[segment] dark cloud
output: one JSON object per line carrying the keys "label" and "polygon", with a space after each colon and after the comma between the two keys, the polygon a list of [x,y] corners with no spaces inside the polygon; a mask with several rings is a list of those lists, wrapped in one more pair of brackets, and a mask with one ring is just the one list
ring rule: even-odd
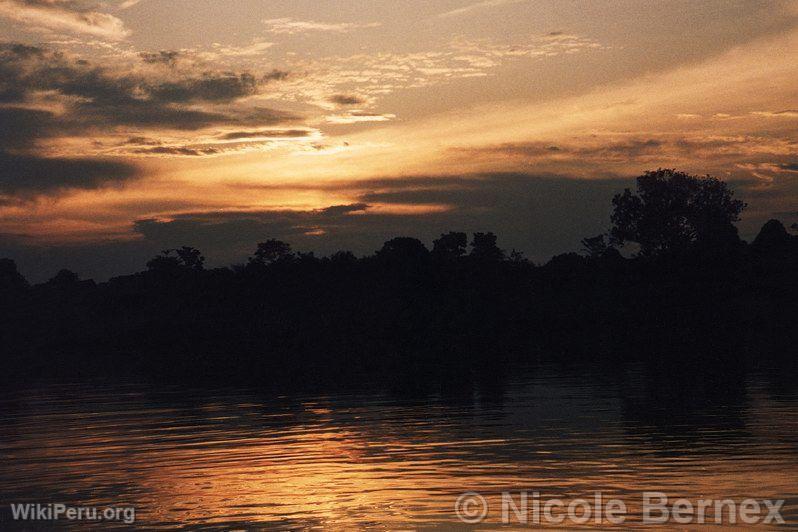
{"label": "dark cloud", "polygon": [[250,138],[284,138],[288,137],[295,138],[301,138],[309,136],[311,132],[310,130],[300,129],[285,129],[279,130],[272,129],[268,130],[254,130],[229,132],[219,136],[218,138],[224,140],[234,140]]}
{"label": "dark cloud", "polygon": [[[119,145],[124,146],[133,146],[126,153],[141,155],[157,155],[190,156],[197,157],[213,155],[234,151],[245,147],[264,146],[274,141],[268,139],[304,138],[310,135],[311,131],[303,129],[260,129],[235,131],[216,135],[216,139],[226,141],[241,141],[235,142],[215,143],[211,142],[186,145],[165,145],[159,141],[145,137],[131,137]],[[260,123],[266,122],[268,118],[260,119]]]}
{"label": "dark cloud", "polygon": [[27,88],[19,84],[17,80],[22,62],[29,60],[37,60],[44,57],[45,50],[39,47],[25,45],[18,43],[0,43],[0,103],[18,102],[24,100],[26,96]]}
{"label": "dark cloud", "polygon": [[611,142],[594,145],[573,146],[553,145],[539,142],[519,143],[508,143],[469,151],[485,154],[492,154],[525,157],[543,157],[555,154],[559,156],[588,157],[635,157],[655,153],[666,145],[665,141],[657,139],[630,139],[622,142]]}
{"label": "dark cloud", "polygon": [[99,159],[52,157],[45,157],[21,155],[0,151],[0,191],[25,195],[79,188],[95,188],[110,183],[115,183],[135,177],[138,173],[133,166],[122,162]]}
{"label": "dark cloud", "polygon": [[[134,167],[127,163],[83,157],[52,157],[45,151],[49,141],[59,136],[81,136],[97,130],[113,130],[121,126],[141,128],[195,130],[221,124],[248,127],[280,124],[295,121],[298,117],[293,114],[260,107],[241,109],[231,105],[237,100],[257,92],[260,83],[254,74],[233,72],[211,73],[156,82],[125,72],[118,72],[80,60],[71,59],[58,51],[15,43],[0,43],[0,103],[4,104],[0,109],[0,192],[25,194],[55,192],[70,188],[90,188],[129,179],[137,174]],[[208,155],[219,151],[211,147],[164,147],[157,141],[138,135],[125,144],[141,146],[136,153],[166,154],[190,156]],[[65,110],[58,115],[30,107],[43,92],[66,97],[60,102]],[[177,56],[175,52],[159,52],[141,56],[147,62],[173,62]],[[280,76],[273,72],[268,75],[275,79]]]}
{"label": "dark cloud", "polygon": [[352,203],[354,204],[338,205],[332,206],[316,211],[325,216],[334,216],[356,212],[365,212],[369,207],[369,205],[365,203]]}
{"label": "dark cloud", "polygon": [[791,172],[798,172],[798,163],[786,163],[782,164],[779,164],[778,167],[783,170],[785,170]]}
{"label": "dark cloud", "polygon": [[149,137],[139,136],[130,137],[121,143],[121,145],[160,145],[161,141]]}
{"label": "dark cloud", "polygon": [[274,69],[269,72],[263,75],[261,78],[262,82],[278,81],[286,79],[291,74],[287,71],[276,69]]}
{"label": "dark cloud", "polygon": [[561,144],[553,145],[541,142],[509,143],[473,149],[468,148],[454,150],[476,155],[500,155],[535,158],[555,155],[561,158],[586,159],[586,158],[607,159],[630,158],[673,154],[690,155],[710,153],[714,156],[746,155],[754,149],[764,153],[769,148],[773,149],[779,141],[787,139],[735,136],[737,137],[673,137],[651,138],[631,138],[618,141],[601,142],[597,139],[584,139],[580,144],[566,145]]}
{"label": "dark cloud", "polygon": [[366,101],[361,98],[355,95],[343,94],[336,94],[332,96],[327,100],[338,105],[358,105],[363,103]]}
{"label": "dark cloud", "polygon": [[151,99],[168,103],[184,103],[201,101],[218,102],[227,102],[254,94],[259,86],[255,76],[249,73],[227,73],[223,74],[207,74],[199,78],[187,79],[150,86],[146,89]]}
{"label": "dark cloud", "polygon": [[39,138],[49,136],[57,131],[56,117],[49,111],[30,109],[18,107],[1,107],[0,112],[0,149],[24,149],[31,148],[34,141]]}
{"label": "dark cloud", "polygon": [[674,167],[697,174],[709,173],[734,182],[753,178],[761,185],[763,179],[769,179],[778,173],[788,173],[795,162],[794,154],[798,144],[788,136],[778,137],[759,135],[731,135],[727,136],[699,135],[684,136],[669,134],[649,137],[625,136],[618,135],[608,138],[594,135],[575,138],[554,145],[544,142],[525,142],[500,144],[491,146],[454,148],[452,154],[471,162],[475,160],[519,170],[529,168],[561,174],[571,174],[595,178],[606,178],[619,173],[641,172],[645,169],[661,167]]}
{"label": "dark cloud", "polygon": [[133,166],[126,163],[101,159],[52,157],[37,154],[37,141],[55,134],[59,127],[58,119],[50,112],[22,108],[9,107],[0,109],[0,192],[26,196],[75,188],[94,188],[105,184],[123,181],[134,177],[138,174]]}
{"label": "dark cloud", "polygon": [[157,52],[141,52],[139,55],[145,63],[152,64],[164,64],[170,66],[174,66],[181,54],[179,51],[171,50],[162,50]]}
{"label": "dark cloud", "polygon": [[131,98],[126,101],[110,102],[104,102],[99,100],[89,103],[83,103],[76,105],[72,119],[85,126],[106,126],[110,125],[127,126],[135,126],[157,128],[170,128],[182,130],[196,130],[227,122],[248,122],[247,117],[234,116],[220,112],[212,112],[171,106]]}
{"label": "dark cloud", "polygon": [[[248,72],[210,72],[194,77],[184,77],[156,82],[132,74],[116,72],[81,61],[72,60],[55,51],[10,43],[0,44],[0,99],[5,102],[25,104],[36,91],[51,91],[80,99],[60,121],[65,124],[101,127],[111,127],[118,125],[153,127],[166,127],[189,130],[203,128],[215,124],[271,124],[296,120],[296,115],[269,109],[237,110],[217,104],[228,104],[257,92],[260,84],[255,75]],[[211,109],[199,109],[187,105],[198,103],[215,104]]]}
{"label": "dark cloud", "polygon": [[138,154],[161,155],[199,156],[213,155],[219,153],[218,149],[212,147],[200,148],[194,148],[179,146],[157,146],[155,147],[133,149],[132,153]]}

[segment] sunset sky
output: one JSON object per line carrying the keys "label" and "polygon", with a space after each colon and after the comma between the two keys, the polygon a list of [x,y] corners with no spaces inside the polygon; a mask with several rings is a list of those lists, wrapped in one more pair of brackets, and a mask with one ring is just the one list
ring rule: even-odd
{"label": "sunset sky", "polygon": [[15,258],[25,276],[42,281],[64,266],[98,279],[139,270],[154,252],[181,244],[200,248],[212,266],[244,261],[259,241],[273,237],[290,241],[296,249],[324,254],[344,247],[365,255],[394,235],[417,236],[427,242],[447,230],[496,231],[502,248],[521,250],[536,262],[579,247],[579,239],[608,229],[611,197],[645,170],[668,167],[725,178],[749,205],[739,229],[746,239],[769,217],[781,218],[787,226],[798,221],[798,3],[773,1],[585,2],[517,0],[371,0],[367,1],[187,0],[0,0],[0,255]]}

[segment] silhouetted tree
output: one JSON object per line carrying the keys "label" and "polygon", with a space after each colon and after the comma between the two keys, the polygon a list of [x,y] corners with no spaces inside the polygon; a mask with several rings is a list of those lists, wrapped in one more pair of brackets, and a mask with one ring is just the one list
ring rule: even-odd
{"label": "silhouetted tree", "polygon": [[471,244],[472,248],[470,255],[478,259],[488,261],[500,261],[504,259],[504,253],[497,245],[497,238],[495,234],[491,232],[484,233],[478,232],[473,234],[473,239]]}
{"label": "silhouetted tree", "polygon": [[786,230],[784,226],[779,220],[772,219],[765,223],[758,234],[755,238],[752,244],[756,249],[767,249],[780,247],[789,242],[792,238]]}
{"label": "silhouetted tree", "polygon": [[428,250],[421,241],[415,238],[407,237],[396,237],[384,243],[382,248],[377,252],[376,256],[381,259],[385,259],[393,261],[418,261],[423,259],[428,256]]}
{"label": "silhouetted tree", "polygon": [[66,288],[70,286],[73,286],[80,281],[79,277],[76,273],[66,269],[61,269],[54,277],[47,281],[46,285],[59,288]]}
{"label": "silhouetted tree", "polygon": [[183,267],[195,270],[203,270],[204,266],[205,258],[200,251],[192,247],[184,246],[175,250],[175,252]]}
{"label": "silhouetted tree", "polygon": [[28,284],[24,277],[18,272],[16,264],[14,260],[6,258],[2,258],[0,261],[0,289],[22,290],[28,287]]}
{"label": "silhouetted tree", "polygon": [[466,252],[468,241],[466,233],[460,232],[450,232],[445,234],[441,234],[440,238],[433,241],[433,248],[432,253],[436,258],[447,259],[455,259],[464,255]]}
{"label": "silhouetted tree", "polygon": [[278,261],[287,259],[293,256],[290,244],[276,239],[271,239],[258,244],[255,253],[249,260],[250,263],[268,265]]}
{"label": "silhouetted tree", "polygon": [[522,251],[519,251],[513,248],[510,253],[508,258],[510,262],[515,263],[523,263],[528,262]]}
{"label": "silhouetted tree", "polygon": [[545,266],[548,269],[560,272],[571,272],[580,270],[586,266],[587,259],[583,256],[573,252],[569,252],[553,256]]}
{"label": "silhouetted tree", "polygon": [[173,255],[174,250],[168,249],[163,251],[158,255],[146,263],[146,267],[151,271],[161,273],[178,273],[182,268],[182,263],[180,259],[177,255]]}
{"label": "silhouetted tree", "polygon": [[627,189],[613,198],[612,228],[610,234],[612,244],[624,245],[627,241],[639,244],[641,255],[651,255],[663,252],[683,249],[696,242],[740,242],[734,224],[747,204],[733,198],[733,193],[724,182],[710,176],[698,177],[671,169],[659,169],[655,171],[649,171],[637,178],[637,194]]}
{"label": "silhouetted tree", "polygon": [[588,256],[592,258],[602,258],[611,248],[606,241],[604,233],[596,236],[582,239],[581,243]]}
{"label": "silhouetted tree", "polygon": [[334,263],[341,264],[353,264],[357,262],[356,256],[350,251],[337,251],[329,257],[329,260]]}

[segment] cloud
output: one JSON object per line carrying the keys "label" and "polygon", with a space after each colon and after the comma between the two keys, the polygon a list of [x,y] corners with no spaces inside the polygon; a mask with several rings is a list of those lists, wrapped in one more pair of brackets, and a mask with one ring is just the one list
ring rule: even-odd
{"label": "cloud", "polygon": [[471,157],[488,161],[514,161],[521,163],[563,168],[569,168],[584,175],[590,173],[591,169],[610,168],[614,165],[629,168],[640,168],[673,165],[682,167],[691,161],[700,161],[705,171],[745,163],[772,163],[773,159],[789,158],[798,146],[796,142],[788,138],[754,136],[750,135],[707,135],[703,134],[683,135],[651,133],[649,137],[613,134],[582,136],[571,136],[567,142],[548,142],[538,141],[460,148],[452,148],[451,153],[458,157]]}
{"label": "cloud", "polygon": [[377,22],[369,23],[350,23],[346,22],[338,23],[328,23],[322,22],[297,20],[290,18],[277,18],[273,19],[266,19],[262,21],[272,33],[289,35],[308,32],[322,32],[345,33],[358,29],[379,27],[382,24]]}
{"label": "cloud", "polygon": [[274,43],[259,38],[255,38],[249,44],[241,46],[222,45],[218,43],[214,43],[213,48],[213,52],[209,53],[208,57],[229,58],[244,58],[255,57],[261,55],[274,46]]}
{"label": "cloud", "polygon": [[179,56],[181,55],[181,52],[174,50],[163,50],[156,52],[140,52],[139,55],[145,63],[154,64],[165,64],[171,66],[175,65]]}
{"label": "cloud", "polygon": [[223,131],[208,135],[197,135],[190,139],[173,139],[162,136],[157,140],[149,137],[131,137],[120,142],[106,152],[118,155],[149,156],[180,156],[197,157],[212,156],[253,151],[263,151],[299,142],[310,143],[321,136],[317,129],[271,129],[256,129]]}
{"label": "cloud", "polygon": [[[262,76],[249,72],[206,72],[198,76],[181,72],[169,75],[170,79],[152,79],[140,74],[114,70],[105,66],[96,65],[45,48],[31,47],[14,43],[0,43],[0,93],[5,101],[25,102],[38,92],[53,91],[76,100],[82,111],[102,115],[105,119],[125,123],[135,123],[137,115],[142,123],[158,122],[157,116],[162,114],[166,123],[184,122],[189,125],[217,119],[217,115],[194,108],[185,108],[178,105],[199,102],[228,103],[257,93],[264,83],[285,77],[284,71],[271,71]],[[142,55],[143,60],[149,62],[169,62],[179,56],[174,51]],[[185,114],[183,120],[173,110]]]}
{"label": "cloud", "polygon": [[0,151],[0,191],[23,196],[60,191],[67,189],[79,189],[96,188],[107,184],[118,183],[136,176],[138,172],[133,166],[123,162],[90,158],[61,158],[23,155]]}
{"label": "cloud", "polygon": [[290,76],[290,74],[288,71],[277,69],[273,69],[262,76],[261,79],[263,82],[276,81],[284,80]]}
{"label": "cloud", "polygon": [[292,69],[303,72],[302,76],[275,88],[275,94],[288,99],[302,99],[328,109],[330,103],[343,106],[355,90],[356,97],[368,104],[395,92],[429,87],[464,79],[485,77],[505,62],[517,60],[551,60],[556,57],[604,49],[596,40],[576,35],[562,34],[543,34],[529,37],[518,43],[508,44],[489,39],[472,39],[456,38],[443,47],[433,50],[402,53],[378,52],[341,56],[324,57],[308,63],[305,59],[297,59]]}
{"label": "cloud", "polygon": [[176,81],[171,81],[149,86],[142,86],[147,92],[150,99],[159,100],[171,103],[183,103],[199,101],[226,102],[254,94],[258,87],[258,82],[253,74],[245,72],[240,74],[232,73],[222,73],[206,74],[198,78],[187,78]]}
{"label": "cloud", "polygon": [[[65,111],[60,118],[64,129],[86,127],[110,128],[117,125],[149,127],[165,127],[187,130],[196,130],[215,124],[251,124],[268,125],[297,119],[294,114],[258,107],[240,108],[220,107],[257,93],[265,83],[280,76],[273,71],[266,74],[266,82],[251,72],[207,72],[199,76],[182,73],[171,74],[168,80],[152,79],[139,74],[96,65],[47,49],[10,43],[0,44],[0,101],[24,105],[34,102],[37,95],[46,92],[59,96]],[[169,60],[175,57],[170,53],[160,52],[144,59],[154,61]],[[199,108],[196,104],[210,104]]]}
{"label": "cloud", "polygon": [[[251,72],[207,72],[197,76],[182,72],[169,72],[167,80],[93,64],[47,48],[0,42],[0,192],[22,196],[57,193],[67,189],[87,189],[125,181],[139,175],[134,166],[125,162],[109,160],[104,155],[206,156],[243,149],[241,145],[220,147],[198,143],[168,141],[164,130],[196,131],[215,126],[258,128],[246,131],[260,133],[260,142],[288,135],[296,137],[307,134],[298,130],[267,130],[262,127],[296,121],[295,114],[250,105],[236,107],[236,102],[258,92],[265,82]],[[105,150],[103,141],[97,140],[91,145],[88,137],[125,134],[131,131],[137,132],[111,150]],[[170,63],[179,55],[169,52],[141,56],[145,62]],[[155,130],[160,141],[149,141],[140,133]],[[266,74],[269,79],[281,77],[273,71]],[[211,139],[210,144],[237,139]]]}
{"label": "cloud", "polygon": [[785,109],[787,110],[773,111],[758,111],[752,112],[752,114],[763,117],[772,118],[798,118],[798,110],[794,109]]}
{"label": "cloud", "polygon": [[187,156],[200,156],[213,155],[220,152],[215,148],[193,148],[182,146],[155,146],[157,147],[141,148],[137,148],[130,151],[130,153],[146,155],[164,155]]}
{"label": "cloud", "polygon": [[111,40],[121,40],[130,34],[120,19],[112,15],[94,10],[96,3],[73,0],[0,0],[0,16],[28,25],[32,29],[44,29],[52,31],[62,31],[86,34]]}
{"label": "cloud", "polygon": [[366,102],[364,99],[356,95],[346,94],[335,94],[328,98],[328,101],[337,105],[345,106],[354,105],[358,105]]}
{"label": "cloud", "polygon": [[345,114],[326,116],[326,122],[333,124],[349,124],[367,122],[384,122],[395,118],[395,114],[385,114],[371,113],[360,111],[352,111]]}
{"label": "cloud", "polygon": [[37,138],[50,136],[57,127],[56,119],[53,113],[45,110],[29,109],[9,106],[0,108],[0,149],[29,149]]}
{"label": "cloud", "polygon": [[662,150],[665,144],[663,140],[650,138],[646,139],[634,138],[622,141],[615,141],[593,145],[578,145],[574,146],[558,145],[537,142],[521,143],[508,143],[493,147],[481,148],[477,151],[513,156],[530,157],[561,157],[570,156],[579,158],[588,157],[594,158],[635,157],[657,153]]}
{"label": "cloud", "polygon": [[222,134],[218,138],[225,140],[259,139],[272,138],[302,138],[310,135],[315,131],[306,129],[267,129],[264,130],[234,131]]}
{"label": "cloud", "polygon": [[317,211],[325,216],[334,216],[356,212],[365,212],[369,207],[369,205],[365,203],[352,203],[354,204],[340,205],[336,205],[317,210]]}
{"label": "cloud", "polygon": [[59,127],[59,121],[51,112],[11,107],[0,107],[0,192],[7,194],[14,194],[24,197],[46,193],[60,192],[66,189],[79,189],[94,188],[111,183],[116,183],[133,178],[138,173],[132,165],[117,161],[80,157],[70,158],[45,156],[37,153],[35,141],[55,135]]}
{"label": "cloud", "polygon": [[438,17],[442,18],[455,17],[481,11],[487,9],[525,2],[529,0],[484,0],[479,2],[473,3],[460,8],[455,9],[439,14]]}

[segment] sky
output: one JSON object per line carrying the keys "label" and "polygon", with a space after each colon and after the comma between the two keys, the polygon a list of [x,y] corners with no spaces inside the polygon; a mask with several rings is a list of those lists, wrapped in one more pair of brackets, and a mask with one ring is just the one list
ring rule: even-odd
{"label": "sky", "polygon": [[767,219],[777,217],[789,226],[798,219],[798,2],[735,1],[399,0],[267,0],[0,0],[0,256],[13,257],[29,280],[43,281],[64,267],[97,279],[138,271],[157,251],[186,244],[201,249],[213,267],[243,262],[259,241],[280,237],[299,250],[327,254],[342,248],[367,255],[393,236],[416,236],[428,244],[446,230],[497,232],[500,246],[541,263],[557,253],[578,250],[581,238],[608,230],[611,198],[644,171],[664,167],[724,178],[749,205],[739,225],[742,237],[750,239]]}

